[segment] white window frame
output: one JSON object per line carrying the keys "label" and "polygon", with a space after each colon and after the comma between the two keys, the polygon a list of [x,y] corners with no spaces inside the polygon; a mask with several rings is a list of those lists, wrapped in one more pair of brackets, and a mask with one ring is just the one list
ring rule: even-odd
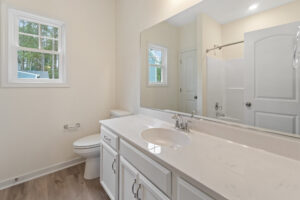
{"label": "white window frame", "polygon": [[[148,86],[167,86],[168,84],[168,79],[167,81],[168,75],[168,68],[167,64],[168,56],[168,52],[167,48],[164,47],[159,45],[152,44],[148,44],[147,55],[147,66],[148,66],[147,70]],[[156,66],[149,63],[149,53],[150,49],[154,49],[157,50],[162,51],[162,65],[157,65],[157,67],[159,66],[161,67],[162,77],[162,82],[158,83],[156,83],[150,82],[149,75],[150,75],[149,70],[150,72],[150,67]]]}
{"label": "white window frame", "polygon": [[[66,55],[65,24],[61,21],[55,20],[21,11],[6,7],[2,5],[2,23],[1,21],[2,36],[1,40],[3,44],[1,48],[2,68],[2,86],[5,87],[68,87],[67,80]],[[45,25],[53,26],[58,28],[58,51],[56,52],[49,50],[42,50],[40,49],[36,52],[44,53],[57,54],[59,57],[59,79],[49,79],[45,78],[33,79],[21,79],[17,77],[18,69],[18,57],[17,53],[19,49],[33,51],[35,51],[30,48],[19,47],[19,21],[21,19],[32,22]]]}

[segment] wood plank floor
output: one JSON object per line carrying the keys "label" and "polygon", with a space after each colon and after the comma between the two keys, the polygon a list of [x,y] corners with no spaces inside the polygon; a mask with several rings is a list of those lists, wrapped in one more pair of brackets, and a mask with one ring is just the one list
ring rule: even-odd
{"label": "wood plank floor", "polygon": [[84,163],[76,166],[65,169],[42,177],[8,188],[9,189],[0,190],[0,200],[109,200],[109,198],[101,186],[98,178],[93,180],[86,180],[83,178],[84,168]]}

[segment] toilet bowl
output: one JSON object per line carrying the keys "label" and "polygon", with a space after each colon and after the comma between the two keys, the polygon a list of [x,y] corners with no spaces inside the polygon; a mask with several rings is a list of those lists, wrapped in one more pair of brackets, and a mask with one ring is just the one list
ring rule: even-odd
{"label": "toilet bowl", "polygon": [[[85,163],[85,167],[84,178],[87,179],[91,179],[98,178],[100,174],[100,146],[101,144],[100,133],[92,135],[76,140],[73,144],[73,148],[75,153],[86,159]],[[127,116],[131,114],[130,112],[122,110],[116,109],[110,111],[110,118],[115,118]]]}
{"label": "toilet bowl", "polygon": [[87,179],[94,179],[99,177],[100,173],[100,133],[88,136],[87,136],[77,140],[73,143],[73,148],[75,153],[86,159],[85,164],[84,178]]}

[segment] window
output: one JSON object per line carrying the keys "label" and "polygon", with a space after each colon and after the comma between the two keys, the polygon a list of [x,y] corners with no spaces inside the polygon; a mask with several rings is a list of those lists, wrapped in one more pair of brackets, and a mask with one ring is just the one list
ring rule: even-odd
{"label": "window", "polygon": [[167,85],[167,49],[163,47],[156,45],[154,45],[150,44],[148,50],[148,84],[151,85],[155,85],[159,86],[163,85]]}
{"label": "window", "polygon": [[35,86],[39,85],[58,84],[66,84],[66,78],[65,54],[64,29],[64,24],[61,22],[30,14],[12,9],[8,9],[8,35],[7,76],[7,84],[19,84]]}

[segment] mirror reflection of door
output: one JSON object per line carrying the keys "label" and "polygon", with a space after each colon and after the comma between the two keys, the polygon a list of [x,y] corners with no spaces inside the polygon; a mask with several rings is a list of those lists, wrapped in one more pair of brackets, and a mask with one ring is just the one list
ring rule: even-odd
{"label": "mirror reflection of door", "polygon": [[182,112],[189,113],[196,112],[197,108],[197,98],[198,100],[197,91],[197,67],[196,56],[196,52],[197,51],[194,50],[190,51],[182,52],[180,53],[179,70],[179,101],[180,111]]}
{"label": "mirror reflection of door", "polygon": [[245,36],[246,43],[245,48],[246,63],[245,80],[245,99],[244,112],[245,122],[249,125],[286,132],[300,134],[299,127],[300,123],[299,114],[300,116],[299,83],[299,71],[293,65],[293,57],[296,43],[295,38],[300,22],[298,22],[247,33]]}

